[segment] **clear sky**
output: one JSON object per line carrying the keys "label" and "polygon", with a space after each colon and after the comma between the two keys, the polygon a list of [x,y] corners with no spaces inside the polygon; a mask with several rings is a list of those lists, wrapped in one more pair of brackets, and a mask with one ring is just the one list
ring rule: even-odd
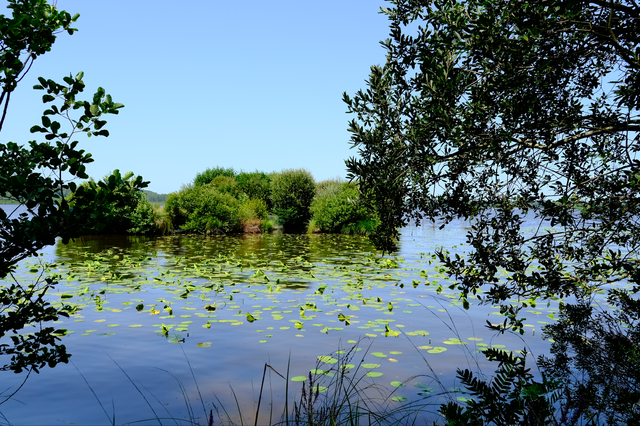
{"label": "clear sky", "polygon": [[[100,85],[118,102],[126,104],[118,116],[107,116],[110,138],[80,138],[81,146],[97,160],[88,167],[88,174],[98,179],[114,169],[135,172],[151,182],[149,189],[162,193],[176,191],[206,168],[219,166],[248,171],[261,170],[267,172],[291,168],[306,168],[318,181],[346,175],[344,160],[357,152],[350,149],[346,106],[342,101],[343,91],[351,95],[364,87],[371,65],[384,63],[384,52],[378,42],[388,37],[388,20],[378,12],[386,3],[381,0],[329,0],[314,2],[300,0],[248,1],[188,0],[180,2],[137,0],[57,0],[57,8],[80,14],[75,35],[60,34],[51,52],[39,58],[12,98],[0,141],[24,143],[35,138],[28,130],[33,124],[40,124],[42,92],[31,89],[39,75],[62,83],[62,77],[84,71],[88,99]],[[3,0],[0,13],[9,14]]]}

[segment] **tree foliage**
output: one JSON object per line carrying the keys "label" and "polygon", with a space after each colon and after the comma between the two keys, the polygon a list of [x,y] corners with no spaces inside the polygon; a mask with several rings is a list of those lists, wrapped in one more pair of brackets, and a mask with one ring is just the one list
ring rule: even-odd
{"label": "tree foliage", "polygon": [[315,227],[319,228],[321,232],[336,233],[357,233],[363,222],[371,222],[375,224],[375,214],[371,213],[363,204],[360,200],[359,190],[356,184],[347,182],[333,181],[329,181],[322,185],[318,184],[318,192],[311,203],[310,211]]}
{"label": "tree foliage", "polygon": [[194,179],[194,185],[198,186],[202,186],[208,184],[213,181],[216,177],[220,176],[224,176],[232,178],[235,178],[236,174],[235,170],[232,168],[224,168],[218,166],[214,168],[207,168],[204,172],[198,173]]}
{"label": "tree foliage", "polygon": [[[91,223],[91,228],[81,230],[87,234],[122,234],[133,231],[137,233],[152,233],[157,232],[153,218],[152,209],[144,193],[140,188],[147,186],[149,182],[144,182],[142,176],[134,176],[134,172],[128,172],[123,175],[117,169],[97,182],[91,179],[84,182],[68,197],[72,201],[78,197],[83,197],[87,194],[94,195],[100,191],[107,190],[114,195],[114,202],[109,206],[109,210],[105,212],[105,216],[98,222]],[[147,212],[146,216],[142,214],[143,209]],[[90,205],[86,206],[91,209]]]}
{"label": "tree foliage", "polygon": [[[450,276],[456,280],[463,299],[474,296],[487,303],[501,303],[506,326],[522,333],[521,309],[539,298],[575,296],[578,305],[589,303],[596,290],[617,288],[628,299],[614,298],[618,306],[638,311],[638,305],[620,300],[636,300],[639,288],[638,249],[640,242],[640,179],[638,102],[640,98],[639,5],[634,1],[480,0],[394,0],[384,12],[390,20],[390,38],[381,43],[386,52],[386,63],[372,67],[366,89],[344,99],[354,117],[349,126],[352,144],[360,155],[347,161],[350,177],[359,181],[363,198],[375,207],[382,222],[373,241],[384,250],[394,250],[400,228],[411,220],[467,218],[472,225],[467,237],[471,250],[465,257],[438,253]],[[637,315],[629,317],[628,328],[605,327],[638,350],[638,343],[630,337],[638,325]],[[575,386],[571,399],[596,404],[595,393],[578,395],[581,386]],[[569,337],[570,321],[553,330],[554,336]],[[571,358],[564,365],[567,369],[594,366]],[[584,322],[606,319],[591,312],[579,318]],[[589,340],[594,329],[581,328],[582,338]],[[625,384],[638,390],[637,374]],[[599,356],[616,357],[614,349],[601,352]],[[538,223],[534,228],[524,229],[525,220]]]}
{"label": "tree foliage", "polygon": [[311,173],[303,169],[288,169],[278,173],[274,173],[271,177],[271,189],[270,196],[274,211],[279,217],[285,229],[296,232],[302,230],[310,218],[310,206],[315,194],[315,181]]}
{"label": "tree foliage", "polygon": [[239,210],[240,203],[232,194],[219,190],[212,182],[205,185],[186,185],[179,191],[168,195],[165,208],[174,229],[181,229],[187,232],[203,234],[217,234],[237,231],[240,224]]}
{"label": "tree foliage", "polygon": [[[0,355],[10,356],[10,360],[3,368],[19,372],[25,369],[37,370],[46,365],[53,366],[60,362],[66,362],[69,355],[63,345],[59,344],[56,330],[47,323],[71,312],[71,307],[53,308],[48,301],[45,293],[56,283],[55,275],[44,278],[44,274],[37,274],[31,283],[20,282],[12,275],[18,262],[32,256],[45,246],[54,244],[58,237],[64,242],[80,235],[84,230],[99,228],[103,220],[109,216],[112,206],[122,201],[119,193],[113,191],[112,181],[94,191],[87,191],[76,185],[76,179],[87,179],[86,165],[93,161],[90,154],[79,148],[76,138],[80,133],[89,136],[108,136],[104,115],[117,114],[123,105],[114,102],[103,88],[99,88],[90,100],[79,99],[85,88],[82,72],[75,76],[64,77],[62,83],[40,77],[35,89],[43,92],[42,100],[46,107],[40,122],[31,128],[31,132],[43,136],[44,142],[33,140],[25,146],[12,142],[0,143],[0,196],[9,198],[25,208],[27,212],[19,213],[0,209],[0,279],[8,279],[11,283],[0,288],[0,338],[6,338],[0,348]],[[13,12],[12,17],[0,16],[0,100],[3,109],[1,125],[5,117],[11,94],[36,58],[50,49],[59,31],[75,32],[69,25],[77,19],[42,0],[8,0],[8,6]],[[29,324],[36,330],[30,333],[22,330]],[[141,180],[135,183],[136,190],[146,185]],[[74,195],[68,200],[61,195],[69,192]],[[42,265],[41,273],[48,267]]]}

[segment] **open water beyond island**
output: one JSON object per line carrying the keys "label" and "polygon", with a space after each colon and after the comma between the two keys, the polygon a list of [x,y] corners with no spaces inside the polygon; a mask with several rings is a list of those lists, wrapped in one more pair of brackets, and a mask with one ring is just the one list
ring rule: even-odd
{"label": "open water beyond island", "polygon": [[[215,425],[226,419],[223,408],[234,421],[253,424],[265,363],[272,367],[266,377],[258,424],[268,423],[272,404],[276,421],[280,416],[287,387],[291,400],[301,392],[303,381],[331,380],[330,369],[345,368],[365,386],[372,384],[363,394],[389,408],[412,402],[422,404],[424,419],[436,416],[437,406],[451,398],[465,400],[455,376],[456,368],[482,369],[489,374],[496,367],[485,362],[479,350],[491,346],[512,350],[528,350],[535,356],[548,353],[549,343],[541,338],[543,325],[553,321],[558,308],[556,301],[527,310],[526,335],[498,335],[486,329],[485,322],[502,323],[498,308],[471,302],[470,310],[464,310],[433,253],[438,246],[465,255],[466,222],[454,222],[442,231],[431,224],[403,229],[399,252],[381,257],[366,238],[352,236],[271,234],[206,237],[186,236],[143,237],[137,236],[91,236],[45,249],[42,255],[22,264],[15,278],[24,283],[35,280],[40,263],[52,262],[49,273],[58,274],[60,282],[49,294],[53,303],[75,305],[77,312],[55,325],[66,333],[61,339],[71,354],[71,362],[31,375],[19,391],[0,407],[0,424],[32,425],[73,424],[93,425],[145,421],[135,424],[189,424],[187,420],[207,424],[206,416],[213,410]],[[26,375],[2,372],[3,395],[8,396],[22,384]]]}

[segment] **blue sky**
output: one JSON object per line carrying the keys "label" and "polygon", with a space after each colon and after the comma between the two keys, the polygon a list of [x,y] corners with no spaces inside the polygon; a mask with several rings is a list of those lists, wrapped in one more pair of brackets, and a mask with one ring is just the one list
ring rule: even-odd
{"label": "blue sky", "polygon": [[163,193],[174,192],[208,167],[223,166],[247,171],[260,170],[268,172],[291,168],[307,168],[318,181],[346,174],[344,160],[357,152],[350,148],[346,107],[342,100],[342,92],[352,94],[364,87],[371,65],[384,63],[384,52],[379,42],[388,36],[388,20],[378,12],[384,1],[351,0],[315,2],[301,1],[264,1],[224,2],[216,0],[188,0],[181,2],[130,0],[58,0],[57,7],[81,15],[75,26],[79,31],[73,35],[61,34],[50,52],[39,58],[12,98],[8,116],[0,140],[24,143],[35,138],[27,130],[39,122],[43,107],[40,93],[31,89],[39,75],[62,82],[62,77],[84,71],[88,98],[99,85],[125,106],[118,116],[108,117],[109,138],[79,138],[83,148],[92,153],[96,161],[89,166],[89,175],[98,179],[114,169],[135,172],[151,182],[149,189]]}

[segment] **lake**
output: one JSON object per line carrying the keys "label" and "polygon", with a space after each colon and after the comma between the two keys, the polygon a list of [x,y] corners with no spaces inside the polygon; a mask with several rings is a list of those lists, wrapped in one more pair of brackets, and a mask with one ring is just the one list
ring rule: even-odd
{"label": "lake", "polygon": [[[550,344],[541,338],[541,326],[554,320],[558,303],[541,304],[526,311],[526,335],[497,335],[485,328],[486,321],[502,323],[498,308],[471,303],[470,310],[464,310],[432,253],[438,246],[465,255],[466,223],[459,221],[442,230],[431,224],[403,229],[398,253],[381,257],[366,238],[353,236],[269,234],[207,237],[185,236],[146,237],[136,236],[91,236],[45,249],[40,259],[56,264],[50,272],[60,274],[60,282],[50,294],[52,302],[76,305],[78,312],[55,325],[67,331],[62,341],[72,355],[71,362],[31,375],[17,393],[0,407],[0,423],[39,425],[127,423],[148,420],[135,424],[188,424],[178,419],[194,419],[206,425],[205,415],[215,406],[225,408],[233,421],[253,424],[265,363],[288,378],[288,393],[300,395],[301,381],[313,370],[318,379],[330,379],[321,373],[344,362],[335,351],[352,350],[348,368],[365,385],[376,385],[363,393],[390,408],[412,401],[424,405],[418,425],[436,416],[437,406],[451,398],[465,399],[454,376],[457,367],[492,372],[494,368],[478,351],[489,346],[513,350],[527,349],[535,356],[547,353]],[[275,418],[279,420],[287,387],[284,380],[268,369],[258,424],[267,423],[272,403]],[[3,395],[8,396],[20,386],[26,376],[3,371]],[[33,259],[21,266],[18,276],[23,283],[34,279]],[[214,411],[215,425],[227,419]]]}

